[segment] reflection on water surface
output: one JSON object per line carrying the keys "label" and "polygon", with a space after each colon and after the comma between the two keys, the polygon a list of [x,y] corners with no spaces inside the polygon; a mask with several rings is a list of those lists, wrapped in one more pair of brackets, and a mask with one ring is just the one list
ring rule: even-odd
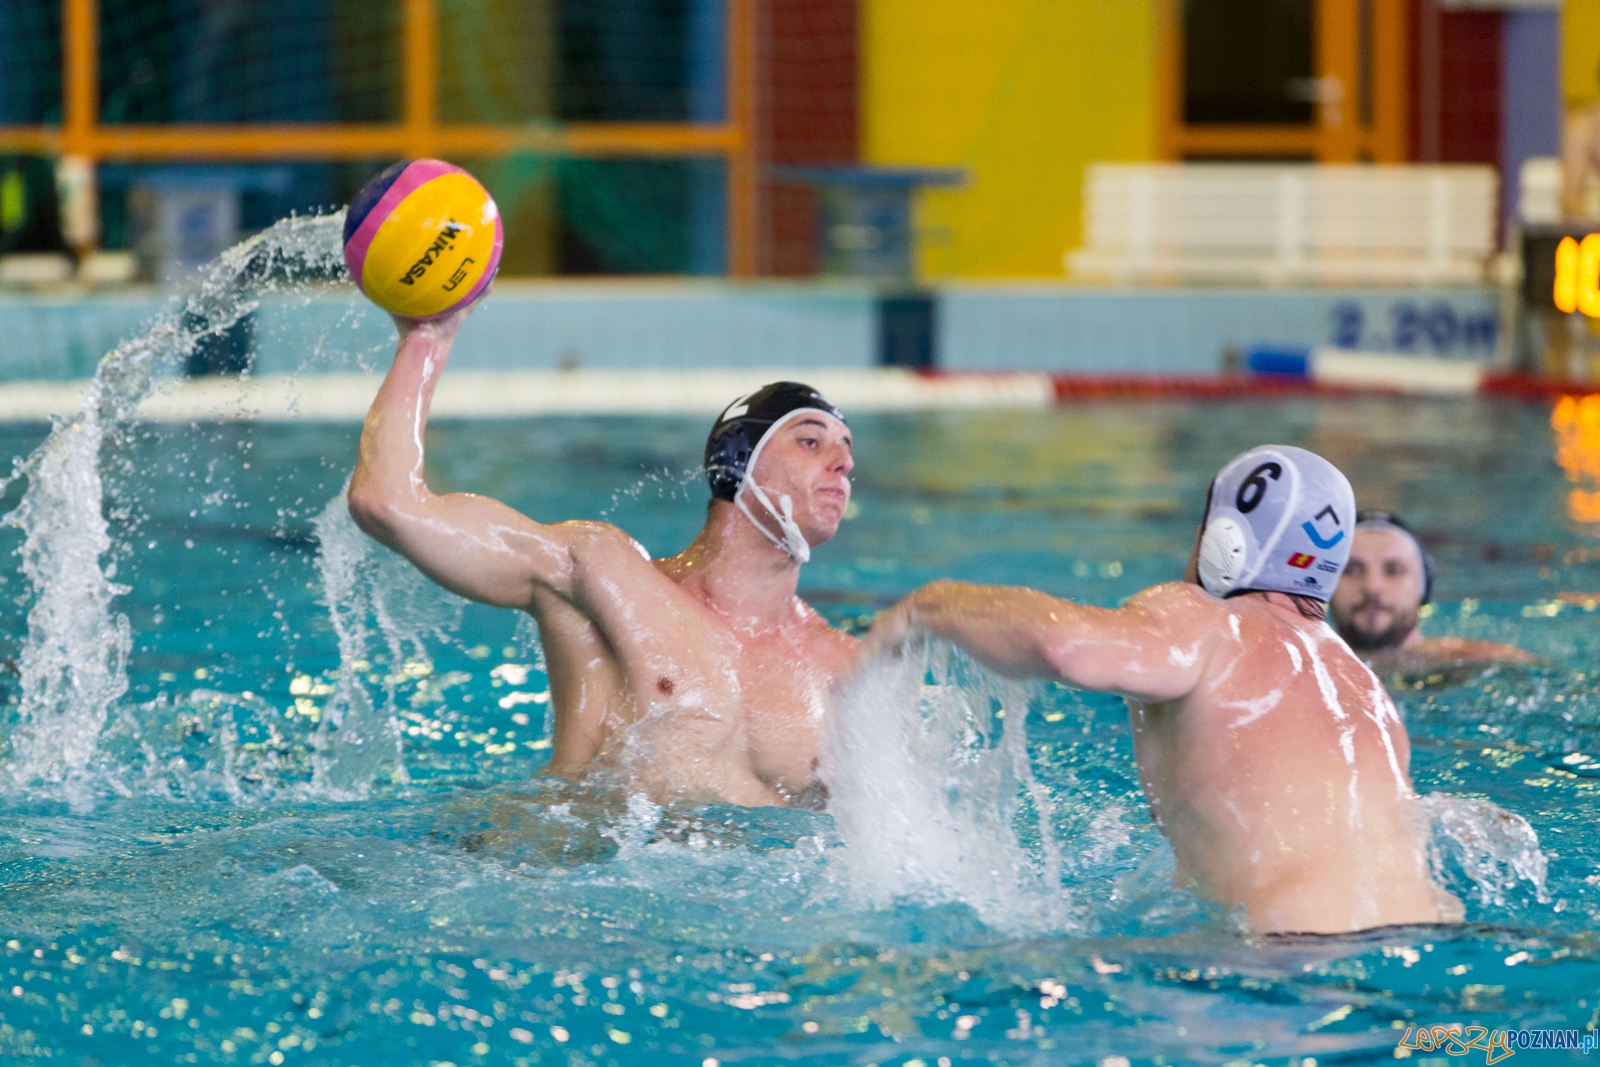
{"label": "reflection on water surface", "polygon": [[[1181,573],[1210,474],[1241,448],[1269,440],[1316,449],[1347,470],[1363,506],[1403,512],[1440,561],[1439,603],[1425,631],[1523,644],[1542,662],[1411,680],[1396,696],[1413,737],[1416,788],[1459,814],[1487,802],[1525,817],[1539,838],[1538,854],[1494,822],[1460,817],[1436,841],[1448,880],[1469,909],[1463,927],[1377,931],[1356,937],[1240,939],[1228,914],[1171,887],[1172,857],[1144,810],[1120,702],[1051,687],[1032,690],[972,753],[1001,752],[1015,723],[1039,798],[1018,803],[993,854],[1016,857],[987,889],[974,882],[851,862],[846,829],[823,813],[718,808],[679,812],[537,776],[547,752],[547,690],[534,633],[508,613],[454,603],[324,520],[353,459],[356,427],[239,425],[140,429],[103,465],[120,612],[129,618],[128,692],[112,708],[77,791],[8,789],[0,838],[6,893],[0,935],[0,1051],[78,1062],[447,1063],[956,1062],[1354,1062],[1389,1060],[1407,1025],[1457,1021],[1501,1028],[1592,1026],[1599,1011],[1600,741],[1592,682],[1600,542],[1574,497],[1566,431],[1549,406],[1482,401],[1311,400],[1273,403],[1093,403],[1047,412],[854,417],[858,509],[803,577],[825,614],[853,626],[919,583],[941,576],[1026,584],[1102,604]],[[686,545],[703,515],[703,491],[679,477],[703,444],[703,419],[573,419],[439,423],[428,453],[436,485],[495,494],[538,518],[611,517],[659,555]],[[4,654],[15,660],[27,624],[22,582],[8,578]],[[957,839],[977,818],[955,793],[942,811]],[[42,430],[0,430],[14,455],[28,452]],[[18,678],[0,673],[14,715]]]}

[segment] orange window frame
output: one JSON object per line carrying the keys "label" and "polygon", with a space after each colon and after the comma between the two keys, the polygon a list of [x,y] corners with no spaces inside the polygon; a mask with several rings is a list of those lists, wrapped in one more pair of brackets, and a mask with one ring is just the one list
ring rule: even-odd
{"label": "orange window frame", "polygon": [[1325,163],[1370,162],[1391,163],[1407,161],[1409,0],[1371,0],[1371,124],[1362,124],[1358,96],[1361,81],[1360,0],[1315,0],[1315,77],[1325,82],[1336,78],[1342,89],[1342,100],[1320,102],[1314,122],[1308,125],[1186,124],[1183,119],[1183,75],[1182,0],[1158,0],[1158,156],[1173,161],[1209,158],[1309,158]]}
{"label": "orange window frame", "polygon": [[738,278],[754,275],[757,262],[755,125],[755,0],[726,0],[727,120],[717,123],[440,124],[437,115],[437,0],[403,0],[402,118],[398,123],[212,124],[99,124],[99,0],[63,0],[63,121],[60,126],[0,126],[0,152],[136,162],[286,160],[353,160],[431,156],[499,156],[523,151],[590,158],[722,156],[727,162],[728,273]]}

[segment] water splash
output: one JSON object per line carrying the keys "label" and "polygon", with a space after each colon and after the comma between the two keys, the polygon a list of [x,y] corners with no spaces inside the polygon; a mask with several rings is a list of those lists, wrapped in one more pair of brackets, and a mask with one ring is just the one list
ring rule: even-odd
{"label": "water splash", "polygon": [[654,833],[666,810],[641,792],[628,796],[626,811],[610,826],[600,831],[600,836],[609,837],[617,843],[619,857],[630,857],[649,845]]}
{"label": "water splash", "polygon": [[1435,873],[1442,880],[1449,881],[1448,861],[1453,861],[1476,888],[1479,904],[1505,908],[1508,894],[1523,880],[1529,883],[1539,904],[1551,903],[1547,887],[1547,858],[1540,849],[1537,834],[1526,820],[1487,801],[1464,798],[1436,792],[1422,798],[1423,808],[1433,825],[1430,856]]}
{"label": "water splash", "polygon": [[110,708],[128,689],[125,665],[132,640],[128,618],[111,610],[114,598],[128,590],[114,583],[115,563],[101,568],[99,561],[112,544],[101,506],[102,490],[98,461],[102,437],[101,425],[87,402],[78,419],[58,422],[51,436],[28,461],[29,492],[6,520],[25,531],[21,570],[36,592],[20,657],[21,692],[17,722],[10,735],[11,761],[4,770],[14,784],[63,783],[76,779],[88,768]]}
{"label": "water splash", "polygon": [[23,531],[22,570],[32,586],[33,600],[20,660],[22,691],[7,737],[11,755],[3,773],[13,787],[56,786],[82,799],[85,776],[95,761],[98,739],[115,704],[127,691],[126,661],[132,642],[127,619],[112,609],[115,598],[127,591],[114,582],[116,563],[101,561],[115,548],[104,510],[100,463],[103,444],[118,445],[140,405],[206,337],[220,335],[257,307],[264,291],[292,292],[342,277],[341,214],[315,217],[291,217],[231,249],[207,266],[192,291],[172,301],[144,334],[118,346],[102,359],[75,415],[55,420],[49,438],[19,464],[6,482],[27,478],[27,492],[5,521]]}
{"label": "water splash", "polygon": [[[1030,695],[1026,687],[986,675],[944,644],[909,647],[901,657],[873,662],[844,683],[825,720],[819,775],[830,790],[829,806],[846,847],[838,856],[855,888],[876,906],[904,896],[931,902],[962,901],[986,923],[1001,929],[1039,931],[1075,928],[1079,917],[1061,889],[1061,857],[1050,827],[1050,797],[1032,773],[1024,724]],[[1030,850],[1018,836],[1018,816],[1031,810],[1037,840]]]}
{"label": "water splash", "polygon": [[[406,560],[368,538],[350,518],[346,492],[342,490],[313,522],[319,544],[318,561],[326,604],[339,645],[340,669],[335,692],[324,711],[315,740],[312,787],[315,792],[338,799],[362,799],[387,770],[391,782],[402,787],[408,783],[396,697],[397,685],[408,676],[423,679],[431,670],[424,638],[456,628],[465,602],[432,584]],[[369,693],[364,676],[375,661],[387,663],[387,670],[380,672],[381,704]]]}
{"label": "water splash", "polygon": [[690,501],[695,499],[689,490],[690,486],[696,486],[707,476],[703,464],[681,469],[675,473],[666,467],[649,472],[631,484],[612,491],[609,503],[598,512],[599,517],[608,521],[616,521],[617,513],[627,504],[635,503],[645,496],[646,490],[654,487],[656,499]]}

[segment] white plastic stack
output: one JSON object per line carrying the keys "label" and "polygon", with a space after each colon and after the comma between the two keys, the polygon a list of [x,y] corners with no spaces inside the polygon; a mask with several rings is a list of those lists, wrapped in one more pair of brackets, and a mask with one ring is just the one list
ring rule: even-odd
{"label": "white plastic stack", "polygon": [[1534,157],[1524,161],[1519,172],[1518,218],[1524,225],[1558,225],[1562,219],[1561,196],[1563,181],[1562,161],[1555,157]]}
{"label": "white plastic stack", "polygon": [[1088,167],[1084,193],[1084,247],[1066,255],[1071,272],[1121,281],[1197,281],[1265,284],[1338,283],[1481,284],[1494,249],[1497,178],[1491,167],[1471,165],[1100,164]]}

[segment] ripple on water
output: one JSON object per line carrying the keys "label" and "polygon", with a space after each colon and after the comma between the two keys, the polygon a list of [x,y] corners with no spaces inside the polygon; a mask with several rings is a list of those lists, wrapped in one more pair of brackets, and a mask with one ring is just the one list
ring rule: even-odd
{"label": "ripple on water", "polygon": [[[828,761],[835,811],[662,810],[639,797],[537,777],[549,750],[548,685],[533,633],[506,616],[440,596],[349,528],[339,501],[357,430],[332,426],[141,427],[125,417],[203,323],[226,324],[258,299],[310,300],[336,266],[338,218],[304,221],[255,243],[103,367],[98,394],[25,464],[29,503],[0,534],[24,551],[31,596],[3,599],[21,676],[0,675],[8,702],[6,816],[0,832],[0,1054],[90,1061],[570,1063],[753,1062],[1263,1062],[1388,1060],[1409,1022],[1585,1027],[1596,1023],[1600,781],[1587,613],[1552,597],[1550,587],[1585,589],[1590,530],[1559,523],[1566,487],[1549,466],[1547,412],[1481,402],[1425,408],[1375,401],[1081,406],[1052,412],[856,417],[858,513],[806,571],[833,617],[855,620],[933,576],[1021,582],[1107,604],[1182,568],[1205,479],[1233,451],[1268,438],[1313,446],[1348,467],[1363,495],[1441,530],[1442,597],[1429,631],[1520,642],[1545,657],[1540,665],[1425,678],[1399,695],[1413,738],[1413,774],[1436,819],[1435,862],[1467,907],[1469,924],[1318,938],[1241,938],[1231,915],[1172,886],[1173,857],[1145,810],[1121,703],[1057,688],[1001,686],[937,650],[861,681]],[[698,524],[676,474],[704,443],[701,418],[451,423],[430,458],[442,483],[494,494],[538,517],[612,516],[658,554],[686,543]],[[335,331],[292,340],[327,360],[365,306],[352,302]],[[19,453],[38,445],[38,431],[0,430]]]}

